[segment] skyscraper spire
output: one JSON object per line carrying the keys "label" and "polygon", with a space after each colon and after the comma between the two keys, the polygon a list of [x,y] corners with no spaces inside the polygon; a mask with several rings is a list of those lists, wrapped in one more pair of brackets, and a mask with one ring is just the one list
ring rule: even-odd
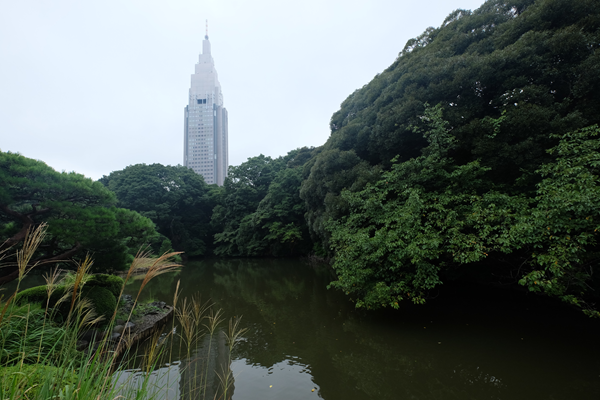
{"label": "skyscraper spire", "polygon": [[206,21],[206,33],[205,38],[202,42],[202,52],[192,74],[188,100],[188,104],[185,108],[184,125],[184,166],[203,176],[206,183],[211,184],[223,185],[228,170],[228,114],[226,109],[223,105],[223,96],[217,73],[211,53],[211,46],[208,36],[208,21]]}
{"label": "skyscraper spire", "polygon": [[210,56],[211,51],[209,38],[208,33],[208,20],[206,20],[206,31],[205,38],[203,41],[203,54],[206,55]]}

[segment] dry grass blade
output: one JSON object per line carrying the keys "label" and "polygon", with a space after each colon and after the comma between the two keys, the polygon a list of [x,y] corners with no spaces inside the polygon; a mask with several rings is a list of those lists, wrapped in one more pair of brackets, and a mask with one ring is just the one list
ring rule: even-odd
{"label": "dry grass blade", "polygon": [[[0,246],[0,261],[6,257],[7,255],[6,253],[15,245],[11,245],[7,247],[5,247],[8,241],[8,239],[7,238]],[[2,266],[0,263],[0,267]]]}
{"label": "dry grass blade", "polygon": [[43,342],[43,338],[46,325],[46,319],[49,307],[50,299],[56,288],[56,284],[58,280],[60,272],[56,267],[51,274],[44,274],[44,279],[46,282],[46,291],[47,295],[43,326],[38,349],[38,358],[37,362],[40,362],[42,344]]}
{"label": "dry grass blade", "polygon": [[229,349],[232,351],[235,346],[239,341],[241,336],[247,331],[247,328],[239,328],[241,317],[237,318],[230,319],[228,332],[227,339]]}
{"label": "dry grass blade", "polygon": [[2,322],[7,311],[9,307],[9,306],[14,299],[16,295],[16,292],[15,292],[8,298],[0,314],[0,327],[2,324]]}
{"label": "dry grass blade", "polygon": [[43,277],[46,283],[47,300],[46,305],[46,311],[48,310],[50,298],[56,289],[57,288],[61,271],[57,267],[49,274],[44,274]]}
{"label": "dry grass blade", "polygon": [[23,244],[23,249],[16,251],[18,272],[19,273],[18,277],[19,283],[23,278],[31,269],[37,265],[37,263],[33,265],[29,265],[31,260],[37,249],[44,239],[46,233],[47,225],[46,223],[42,223],[32,231],[28,229]]}
{"label": "dry grass blade", "polygon": [[173,301],[173,306],[176,310],[177,307],[177,304],[179,296],[180,282],[180,280],[178,280],[174,294]]}
{"label": "dry grass blade", "polygon": [[[178,280],[174,294],[173,301],[173,308],[175,313],[177,313],[177,305],[179,297],[180,291],[180,280]],[[174,340],[171,340],[170,343],[169,360],[169,364],[171,364],[173,351],[173,344]],[[174,335],[175,329],[175,318],[172,318],[172,322],[171,329],[169,333],[169,335]]]}
{"label": "dry grass blade", "polygon": [[140,286],[138,297],[141,292],[146,285],[154,278],[165,273],[176,271],[181,265],[177,263],[168,260],[172,257],[176,255],[182,254],[182,252],[172,252],[170,253],[166,253],[159,257],[153,260],[152,264],[149,267]]}
{"label": "dry grass blade", "polygon": [[201,323],[207,317],[206,313],[214,304],[209,300],[204,303],[201,302],[201,297],[199,292],[192,297],[192,306],[193,314],[196,326],[198,327]]}
{"label": "dry grass blade", "polygon": [[[222,370],[221,374],[217,372],[216,375],[219,380],[221,385],[222,395],[218,399],[221,400],[231,400],[231,394],[228,395],[232,386],[234,382],[234,378],[231,369],[226,370],[228,371]],[[215,394],[215,400],[217,398],[217,394]]]}
{"label": "dry grass blade", "polygon": [[222,310],[220,309],[215,312],[211,309],[210,308],[210,312],[207,317],[208,321],[208,323],[204,325],[210,333],[211,335],[212,336],[217,328],[224,319]]}
{"label": "dry grass blade", "polygon": [[73,289],[71,303],[69,312],[67,320],[69,320],[71,316],[72,311],[74,307],[79,290],[85,283],[89,277],[89,273],[93,264],[93,260],[89,254],[87,254],[83,262],[84,263],[78,263],[78,266],[74,281],[72,285]]}
{"label": "dry grass blade", "polygon": [[142,367],[148,374],[152,371],[154,367],[160,352],[161,352],[161,347],[160,340],[162,333],[162,329],[154,329],[148,341],[149,341],[148,345],[149,347],[146,351],[143,357]]}
{"label": "dry grass blade", "polygon": [[182,307],[178,308],[176,311],[176,315],[180,323],[187,345],[188,349],[191,347],[194,341],[195,333],[195,326],[193,318],[193,309],[192,304],[187,302],[187,298],[184,298]]}
{"label": "dry grass blade", "polygon": [[104,320],[104,316],[96,316],[96,312],[94,310],[92,302],[88,299],[84,298],[77,303],[76,313],[79,315],[78,322],[78,331],[81,331],[85,328],[87,328]]}
{"label": "dry grass blade", "polygon": [[142,269],[147,268],[151,265],[151,252],[148,247],[144,247],[139,249],[134,258],[133,262],[132,262],[125,278],[125,282],[127,282],[133,274],[137,271]]}

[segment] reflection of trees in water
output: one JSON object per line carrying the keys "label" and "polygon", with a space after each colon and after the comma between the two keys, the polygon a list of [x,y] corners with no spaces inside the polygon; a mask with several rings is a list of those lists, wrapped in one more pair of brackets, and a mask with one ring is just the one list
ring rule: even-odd
{"label": "reflection of trees in water", "polygon": [[[199,346],[195,349],[190,358],[181,361],[180,368],[182,371],[179,386],[182,400],[193,399],[204,399],[209,400],[222,398],[223,392],[222,379],[224,375],[229,373],[230,369],[230,357],[225,335],[221,330],[211,339],[210,335],[206,335]],[[233,380],[228,388],[227,399],[230,399],[233,395],[234,389]]]}
{"label": "reflection of trees in water", "polygon": [[[491,329],[497,329],[502,323],[484,323],[478,332],[458,328],[450,321],[470,319],[482,320],[482,310],[473,311],[473,299],[469,297],[463,305],[450,297],[446,308],[432,305],[393,312],[363,314],[340,293],[326,288],[331,279],[329,268],[313,267],[300,261],[235,259],[231,260],[208,260],[187,264],[180,276],[163,286],[174,285],[180,277],[183,297],[200,291],[205,299],[210,298],[230,316],[243,316],[242,323],[248,330],[232,357],[246,359],[247,364],[269,368],[292,357],[308,368],[324,399],[377,399],[530,398],[569,398],[568,392],[578,393],[577,398],[590,398],[589,393],[600,394],[600,388],[589,379],[575,380],[576,372],[563,379],[567,368],[560,358],[552,359],[556,352],[541,352],[559,340],[557,335],[551,336],[549,331],[544,343],[519,346]],[[508,303],[505,295],[497,305],[486,297],[483,311],[497,320],[502,309],[512,317],[503,323],[516,323],[513,315],[518,311]],[[543,388],[528,383],[547,381]],[[186,371],[186,383],[194,375]],[[430,319],[441,323],[430,327]],[[172,297],[172,292],[165,295],[168,302]],[[190,364],[200,364],[199,358]],[[445,326],[441,320],[446,315]]]}
{"label": "reflection of trees in water", "polygon": [[[463,364],[452,354],[439,349],[441,345],[420,343],[415,346],[414,342],[405,347],[401,343],[390,346],[389,342],[380,340],[376,337],[365,336],[354,330],[352,323],[347,321],[345,325],[350,325],[349,332],[355,333],[356,342],[352,350],[332,354],[332,364],[340,373],[351,387],[366,394],[365,398],[392,399],[404,398],[411,399],[468,399],[491,398],[504,398],[506,386],[482,366],[469,363]],[[321,390],[325,392],[328,385],[321,384]],[[427,352],[426,347],[432,348]]]}
{"label": "reflection of trees in water", "polygon": [[287,260],[285,264],[278,260],[228,260],[215,263],[213,271],[214,281],[212,298],[219,299],[220,308],[244,317],[245,326],[250,330],[245,334],[246,339],[238,348],[235,356],[248,358],[254,363],[269,367],[286,359],[291,348],[313,348],[313,336],[299,334],[307,330],[307,326],[313,326],[316,331],[324,318],[337,318],[339,302],[332,308],[331,297],[340,297],[324,289],[329,281],[329,272],[322,267],[316,271],[304,262]]}
{"label": "reflection of trees in water", "polygon": [[[140,301],[143,302],[154,300],[160,300],[171,304],[176,285],[181,276],[181,271],[164,274],[154,279],[147,283],[140,297]],[[127,294],[137,295],[141,282],[144,278],[144,275],[135,275],[127,281],[125,292]]]}
{"label": "reflection of trees in water", "polygon": [[[374,327],[383,321],[366,321],[362,312],[358,312],[338,293],[324,289],[330,279],[328,268],[314,269],[306,265],[285,266],[278,260],[225,260],[214,263],[212,297],[218,299],[221,307],[232,312],[245,315],[249,330],[245,342],[240,344],[235,357],[246,358],[250,363],[268,368],[287,359],[292,353],[309,366],[324,398],[371,398],[394,399],[401,393],[409,397],[443,398],[464,395],[474,390],[489,395],[501,395],[503,387],[499,379],[476,365],[445,360],[440,354],[436,343],[430,351],[423,342],[413,349],[382,335]],[[411,344],[419,340],[419,334],[410,335]]]}

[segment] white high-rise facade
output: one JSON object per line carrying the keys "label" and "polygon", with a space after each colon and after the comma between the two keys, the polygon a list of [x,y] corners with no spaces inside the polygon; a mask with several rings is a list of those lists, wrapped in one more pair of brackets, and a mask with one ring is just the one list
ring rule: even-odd
{"label": "white high-rise facade", "polygon": [[205,181],[210,184],[222,185],[227,174],[228,162],[228,120],[227,111],[223,106],[223,96],[211,52],[211,46],[207,34],[203,42],[203,50],[199,57],[199,61],[195,66],[195,73],[191,75],[191,86],[189,92],[188,104],[184,111],[184,165],[204,177]]}

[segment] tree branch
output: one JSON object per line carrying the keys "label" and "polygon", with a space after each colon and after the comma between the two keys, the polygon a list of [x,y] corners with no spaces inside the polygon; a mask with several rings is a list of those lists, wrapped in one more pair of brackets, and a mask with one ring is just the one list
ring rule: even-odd
{"label": "tree branch", "polygon": [[[78,241],[75,246],[70,249],[65,251],[58,255],[47,258],[41,258],[31,262],[29,266],[37,266],[45,264],[55,263],[68,261],[72,257],[81,250],[82,246]],[[4,276],[0,277],[0,285],[5,284],[14,280],[19,276],[19,271],[17,267],[13,267],[11,272]]]}

